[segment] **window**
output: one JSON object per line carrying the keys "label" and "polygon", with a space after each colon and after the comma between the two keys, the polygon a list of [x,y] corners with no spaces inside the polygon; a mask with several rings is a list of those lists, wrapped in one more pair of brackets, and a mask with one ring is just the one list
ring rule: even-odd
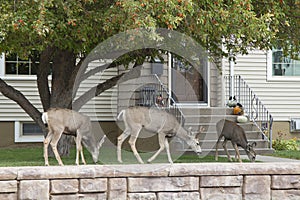
{"label": "window", "polygon": [[41,128],[37,125],[33,123],[22,123],[22,125],[23,135],[26,136],[42,135],[43,135]]}
{"label": "window", "polygon": [[16,121],[15,124],[15,142],[41,142],[44,140],[44,136],[42,131],[39,127],[38,125],[33,122],[22,122]]}
{"label": "window", "polygon": [[36,75],[36,65],[38,65],[38,62],[32,63],[34,62],[30,59],[26,60],[18,58],[20,57],[16,54],[9,54],[5,56],[5,74],[8,75]]}
{"label": "window", "polygon": [[282,49],[276,49],[274,48],[273,50],[269,50],[267,54],[267,80],[270,81],[285,81],[283,82],[290,81],[300,81],[300,60],[298,59],[292,59],[289,57],[284,56]]}
{"label": "window", "polygon": [[289,57],[285,57],[283,54],[283,53],[282,49],[273,49],[272,54],[272,76],[300,76],[300,60],[292,59]]}

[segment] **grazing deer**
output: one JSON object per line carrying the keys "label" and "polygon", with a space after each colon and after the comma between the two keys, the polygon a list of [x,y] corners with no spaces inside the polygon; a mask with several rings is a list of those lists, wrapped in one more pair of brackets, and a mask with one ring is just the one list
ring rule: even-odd
{"label": "grazing deer", "polygon": [[120,120],[123,117],[125,128],[124,132],[118,137],[117,150],[117,157],[119,162],[122,163],[121,152],[121,148],[122,144],[126,138],[130,136],[129,143],[134,154],[138,161],[143,164],[144,163],[136,149],[135,144],[142,127],[149,131],[157,133],[160,147],[158,151],[148,160],[149,163],[153,161],[159,154],[161,152],[166,148],[169,163],[173,163],[170,153],[167,137],[171,137],[176,136],[182,139],[198,154],[202,153],[201,152],[200,144],[198,138],[200,133],[191,133],[191,130],[187,131],[182,127],[174,116],[166,111],[154,108],[140,107],[130,107],[121,111],[116,119]]}
{"label": "grazing deer", "polygon": [[49,131],[44,141],[44,153],[45,165],[47,166],[49,165],[48,158],[48,147],[50,143],[57,161],[62,167],[63,163],[58,153],[57,148],[57,144],[62,134],[66,134],[75,136],[76,148],[76,165],[79,165],[79,152],[83,163],[86,164],[83,153],[81,141],[91,154],[94,162],[98,162],[99,150],[103,143],[106,136],[104,136],[98,143],[96,140],[94,135],[91,131],[92,127],[89,117],[81,114],[75,111],[67,109],[55,108],[51,108],[46,112],[42,114],[42,119],[44,123],[48,125]]}
{"label": "grazing deer", "polygon": [[216,145],[215,161],[216,160],[217,162],[218,158],[218,144],[223,136],[224,138],[223,147],[226,153],[229,160],[230,161],[232,161],[229,153],[226,146],[228,140],[230,140],[234,148],[236,153],[235,158],[236,160],[238,158],[239,162],[243,162],[242,161],[240,157],[238,146],[242,147],[246,152],[247,155],[251,162],[255,162],[256,154],[253,148],[255,145],[256,147],[256,142],[251,143],[253,144],[248,143],[244,129],[241,127],[236,123],[235,122],[224,119],[222,119],[216,124],[217,132],[219,136]]}

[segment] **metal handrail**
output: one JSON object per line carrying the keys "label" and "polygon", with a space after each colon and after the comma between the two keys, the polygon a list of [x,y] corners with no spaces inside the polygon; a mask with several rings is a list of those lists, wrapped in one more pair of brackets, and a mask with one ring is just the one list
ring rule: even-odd
{"label": "metal handrail", "polygon": [[165,85],[164,85],[160,79],[157,74],[153,74],[153,75],[158,83],[159,84],[158,92],[163,95],[164,94],[166,94],[162,97],[166,100],[165,103],[164,107],[168,109],[171,113],[173,113],[182,126],[184,126],[185,120],[185,119],[184,115],[182,111],[175,101],[172,96],[169,92]]}
{"label": "metal handrail", "polygon": [[234,85],[233,92],[237,100],[243,107],[245,112],[256,126],[261,132],[262,134],[262,138],[268,141],[269,143],[269,148],[272,149],[272,134],[273,118],[272,116],[265,106],[260,100],[258,97],[249,86],[243,78],[239,75],[234,75],[236,76],[225,76],[225,82],[226,82],[225,86],[226,91],[227,91],[225,95],[228,100],[231,93],[232,95],[230,84],[233,77],[234,81]]}
{"label": "metal handrail", "polygon": [[[174,100],[166,87],[162,82],[158,76],[159,75],[153,74],[149,76],[146,77],[151,77],[151,81],[145,85],[143,87],[140,92],[142,93],[142,98],[140,99],[138,104],[144,106],[154,106],[160,109],[163,109],[169,112],[174,115],[182,126],[184,126],[185,120],[184,114],[183,113],[179,106],[178,106],[176,101]],[[160,94],[163,100],[163,105],[160,104],[155,100],[160,96]],[[143,97],[150,98],[146,100]],[[144,91],[147,94],[143,94]]]}

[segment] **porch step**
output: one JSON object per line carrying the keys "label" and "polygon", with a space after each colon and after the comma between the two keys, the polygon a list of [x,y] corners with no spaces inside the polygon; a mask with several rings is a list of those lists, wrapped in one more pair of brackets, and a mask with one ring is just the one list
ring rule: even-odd
{"label": "porch step", "polygon": [[[200,136],[200,140],[206,141],[207,140],[215,140],[219,137],[218,136],[216,131],[207,131],[203,132]],[[263,139],[261,135],[260,131],[251,130],[249,131],[245,131],[246,135],[248,140],[255,139],[259,139],[257,138]]]}
{"label": "porch step", "polygon": [[215,107],[207,108],[203,108],[185,107],[181,107],[181,109],[185,116],[194,115],[216,115],[220,116],[225,115],[231,115],[233,111],[233,109],[231,108]]}
{"label": "porch step", "polygon": [[[269,155],[273,153],[274,151],[274,150],[263,148],[255,148],[255,151],[257,155]],[[208,156],[206,155],[214,156],[215,154],[215,149],[209,149],[211,150],[205,149],[203,149],[202,152],[203,153],[199,155],[202,156]],[[184,154],[187,155],[192,155],[196,153],[194,151],[190,149],[186,149]],[[232,158],[234,158],[235,154],[235,150],[233,149],[228,149],[228,151]],[[218,149],[218,155],[226,155],[225,151],[222,149]],[[243,149],[239,148],[240,155],[246,155],[246,153]]]}
{"label": "porch step", "polygon": [[[191,128],[194,130],[200,130],[198,129],[202,126],[206,131],[215,131],[216,133],[216,124],[218,121],[210,123],[194,122],[191,123],[186,120],[185,125],[184,124],[185,128],[193,127]],[[242,127],[245,131],[258,131],[258,128],[251,122],[247,122],[249,123],[238,123],[238,125]],[[226,119],[228,118],[226,117],[225,117]],[[222,119],[224,119],[223,117]]]}

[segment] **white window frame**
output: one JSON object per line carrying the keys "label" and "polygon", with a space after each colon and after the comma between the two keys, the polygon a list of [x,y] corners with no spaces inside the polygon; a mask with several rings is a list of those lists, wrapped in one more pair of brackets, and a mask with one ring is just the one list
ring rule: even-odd
{"label": "white window frame", "polygon": [[25,136],[23,135],[22,124],[27,122],[25,122],[15,121],[14,124],[14,131],[15,139],[14,139],[16,143],[24,143],[28,142],[29,143],[42,142],[44,141],[44,137],[43,135]]}
{"label": "white window frame", "polygon": [[5,71],[5,53],[2,53],[0,57],[0,78],[4,80],[37,80],[36,75],[22,75],[6,74]]}
{"label": "white window frame", "polygon": [[267,51],[267,81],[271,81],[288,82],[300,81],[300,76],[273,76],[273,71],[272,67],[273,69],[272,56],[272,50],[268,50],[270,51]]}

